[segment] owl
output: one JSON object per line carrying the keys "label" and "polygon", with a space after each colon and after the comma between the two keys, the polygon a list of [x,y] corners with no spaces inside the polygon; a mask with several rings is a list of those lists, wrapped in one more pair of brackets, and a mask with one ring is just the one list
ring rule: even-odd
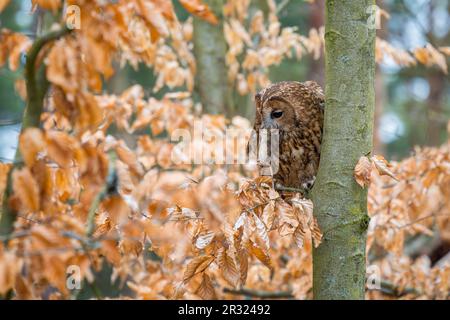
{"label": "owl", "polygon": [[[256,113],[254,127],[254,133],[257,137],[257,149],[261,148],[261,141],[260,137],[263,129],[265,134],[271,137],[276,137],[278,147],[275,152],[268,144],[266,149],[270,155],[272,165],[275,156],[279,159],[276,167],[271,170],[275,186],[299,189],[307,191],[311,189],[315,179],[319,164],[322,135],[323,130],[324,96],[322,89],[318,84],[312,81],[303,82],[287,81],[272,84],[255,95]],[[260,173],[264,166],[259,163]],[[269,143],[270,138],[263,143]]]}

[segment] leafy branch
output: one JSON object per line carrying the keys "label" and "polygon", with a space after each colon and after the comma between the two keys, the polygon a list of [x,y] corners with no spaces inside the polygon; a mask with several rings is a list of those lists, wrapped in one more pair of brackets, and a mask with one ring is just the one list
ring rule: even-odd
{"label": "leafy branch", "polygon": [[[26,83],[27,99],[27,105],[22,118],[22,125],[21,134],[27,129],[33,127],[39,127],[44,103],[44,98],[48,88],[49,84],[45,76],[45,64],[42,64],[36,71],[36,64],[41,50],[48,44],[68,34],[71,30],[65,27],[58,30],[50,32],[35,40],[27,55],[24,74]],[[12,193],[12,173],[15,168],[19,168],[23,166],[23,161],[19,147],[16,150],[13,167],[9,171],[7,179],[7,185],[4,192],[0,222],[0,235],[8,235],[12,232],[17,213],[9,205],[9,198]]]}

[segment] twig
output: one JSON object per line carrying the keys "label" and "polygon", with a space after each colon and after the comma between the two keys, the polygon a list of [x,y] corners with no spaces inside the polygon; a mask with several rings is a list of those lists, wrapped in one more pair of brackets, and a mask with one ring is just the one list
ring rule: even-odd
{"label": "twig", "polygon": [[410,287],[407,287],[401,290],[393,284],[391,282],[385,281],[381,281],[380,284],[380,288],[378,289],[369,289],[372,290],[378,290],[382,292],[384,294],[397,297],[401,297],[405,295],[412,294],[416,295],[418,296],[422,294],[418,289]]}
{"label": "twig", "polygon": [[291,291],[272,291],[256,290],[244,288],[239,289],[225,288],[224,287],[223,292],[235,295],[244,295],[250,297],[265,299],[280,299],[284,298],[286,299],[290,299],[294,298],[294,297]]}
{"label": "twig", "polygon": [[285,9],[285,7],[289,4],[290,0],[285,0],[279,4],[276,9],[276,13],[277,15],[281,13],[281,11]]}
{"label": "twig", "polygon": [[112,167],[108,176],[107,181],[105,185],[95,197],[92,203],[88,213],[87,222],[86,234],[87,238],[91,238],[95,230],[95,217],[98,207],[103,199],[110,195],[117,193],[118,178],[116,171],[114,167]]}
{"label": "twig", "polygon": [[280,186],[276,186],[275,189],[275,190],[279,191],[296,192],[304,194],[306,193],[306,191],[305,189],[289,187]]}
{"label": "twig", "polygon": [[[411,222],[397,227],[397,229],[400,229],[408,227],[413,225],[421,221],[431,218],[433,218],[445,216],[450,217],[450,215],[448,214],[442,214],[435,213],[419,218]],[[441,208],[436,211],[440,211],[444,206],[441,207]]]}

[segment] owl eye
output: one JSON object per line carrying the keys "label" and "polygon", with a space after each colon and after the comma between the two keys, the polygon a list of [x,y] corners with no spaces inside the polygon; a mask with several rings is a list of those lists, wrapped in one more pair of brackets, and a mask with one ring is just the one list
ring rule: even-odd
{"label": "owl eye", "polygon": [[275,110],[277,111],[273,111],[271,114],[271,118],[275,119],[279,118],[283,115],[283,111],[279,110]]}

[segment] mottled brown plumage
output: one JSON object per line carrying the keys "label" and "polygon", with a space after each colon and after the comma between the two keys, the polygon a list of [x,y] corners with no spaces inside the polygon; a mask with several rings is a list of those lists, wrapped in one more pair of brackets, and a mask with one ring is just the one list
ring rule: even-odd
{"label": "mottled brown plumage", "polygon": [[273,84],[259,92],[255,97],[256,109],[256,115],[254,129],[258,136],[261,129],[279,129],[279,162],[278,171],[273,173],[274,180],[279,185],[292,188],[309,189],[314,182],[319,163],[323,124],[324,96],[321,87],[313,81],[302,82],[286,81]]}

